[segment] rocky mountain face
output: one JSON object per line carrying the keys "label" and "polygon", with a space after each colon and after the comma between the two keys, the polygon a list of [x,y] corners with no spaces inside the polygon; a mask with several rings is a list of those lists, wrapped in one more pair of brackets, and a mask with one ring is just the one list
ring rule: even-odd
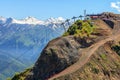
{"label": "rocky mountain face", "polygon": [[[21,73],[14,76],[11,80],[17,80],[21,79],[26,80],[119,80],[120,78],[120,57],[118,53],[120,51],[118,47],[113,48],[113,46],[119,45],[120,47],[120,30],[119,21],[115,20],[109,20],[112,21],[107,23],[104,20],[100,19],[97,20],[93,20],[94,24],[96,27],[95,33],[92,33],[88,38],[84,38],[78,37],[74,35],[64,36],[66,37],[60,37],[49,42],[48,44],[43,50],[40,57],[39,57],[34,66],[32,69],[28,69],[25,71]],[[110,22],[114,23],[113,27],[112,27],[108,25],[112,23]]]}
{"label": "rocky mountain face", "polygon": [[[80,56],[79,51],[79,47],[85,46],[83,45],[78,44],[83,42],[79,40],[81,39],[76,39],[72,36],[70,36],[68,37],[58,38],[58,39],[51,41],[43,51],[41,54],[41,55],[34,67],[33,72],[34,73],[33,80],[35,77],[35,80],[40,79],[44,80],[48,78],[52,75],[54,75],[61,71],[70,66],[76,62],[77,62]],[[42,75],[38,75],[40,74],[42,74]],[[39,70],[39,74],[38,73]]]}

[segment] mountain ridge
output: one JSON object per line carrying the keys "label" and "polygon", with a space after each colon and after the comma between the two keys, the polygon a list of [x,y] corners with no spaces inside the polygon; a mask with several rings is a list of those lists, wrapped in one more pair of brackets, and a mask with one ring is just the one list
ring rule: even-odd
{"label": "mountain ridge", "polygon": [[3,24],[9,24],[7,23],[11,24],[9,23],[18,24],[27,24],[40,25],[46,25],[51,23],[52,22],[57,24],[58,23],[64,22],[66,20],[64,18],[60,17],[56,18],[52,18],[52,17],[46,20],[39,20],[36,18],[29,16],[23,19],[15,19],[11,17],[9,18],[0,17],[0,23]]}

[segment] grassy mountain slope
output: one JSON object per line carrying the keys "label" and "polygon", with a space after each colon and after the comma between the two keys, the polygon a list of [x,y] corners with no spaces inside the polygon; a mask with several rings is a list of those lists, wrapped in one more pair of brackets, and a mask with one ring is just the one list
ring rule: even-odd
{"label": "grassy mountain slope", "polygon": [[[0,53],[0,80],[4,80],[9,76],[13,76],[13,74],[16,74],[14,73],[24,69],[26,66],[26,65],[17,60],[13,57],[9,55],[2,53]],[[4,65],[3,66],[3,64],[4,64]]]}

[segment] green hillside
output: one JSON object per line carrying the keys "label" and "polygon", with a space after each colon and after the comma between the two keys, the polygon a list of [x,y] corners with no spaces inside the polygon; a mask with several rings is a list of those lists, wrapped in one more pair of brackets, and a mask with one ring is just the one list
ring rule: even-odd
{"label": "green hillside", "polygon": [[[14,76],[12,75],[16,73],[14,72],[17,72],[25,68],[27,66],[21,62],[17,60],[13,57],[9,55],[4,53],[0,53],[0,80],[4,80],[8,77]],[[3,64],[4,64],[4,65],[3,66]]]}

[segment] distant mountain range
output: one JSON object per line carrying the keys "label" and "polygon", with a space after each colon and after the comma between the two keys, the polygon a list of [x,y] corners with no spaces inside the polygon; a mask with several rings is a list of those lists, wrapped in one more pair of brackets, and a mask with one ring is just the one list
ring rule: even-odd
{"label": "distant mountain range", "polygon": [[[17,20],[13,18],[8,18],[0,17],[0,66],[0,80],[3,79],[4,79],[9,76],[12,76],[12,72],[13,73],[17,71],[23,71],[20,69],[23,69],[30,66],[31,65],[36,61],[40,54],[40,53],[42,50],[46,45],[49,41],[55,38],[60,36],[64,33],[64,29],[62,25],[60,24],[62,23],[66,20],[61,17],[55,18],[50,18],[44,21],[36,19],[37,18],[32,17],[28,17],[24,19],[18,20]],[[68,28],[68,24],[67,23],[65,24],[66,28]]]}

